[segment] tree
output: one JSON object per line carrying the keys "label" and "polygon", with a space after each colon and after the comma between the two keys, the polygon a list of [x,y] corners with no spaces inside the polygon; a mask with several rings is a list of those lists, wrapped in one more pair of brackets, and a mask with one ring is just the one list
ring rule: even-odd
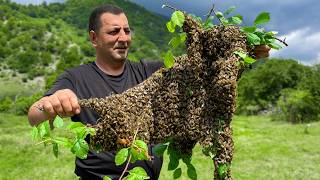
{"label": "tree", "polygon": [[292,88],[296,88],[299,83],[306,75],[310,73],[311,69],[308,67],[304,66],[293,60],[270,59],[266,61],[266,63],[257,66],[256,68],[245,73],[239,81],[238,88],[238,112],[242,113],[246,113],[249,108],[255,107],[255,111],[259,111],[265,109],[267,109],[274,106],[281,94],[281,89]]}

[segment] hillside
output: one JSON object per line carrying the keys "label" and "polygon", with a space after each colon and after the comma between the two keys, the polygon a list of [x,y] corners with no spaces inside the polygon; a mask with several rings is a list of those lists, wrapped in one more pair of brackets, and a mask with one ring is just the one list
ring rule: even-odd
{"label": "hillside", "polygon": [[6,76],[14,76],[18,73],[24,73],[24,81],[40,76],[46,76],[49,83],[55,78],[57,74],[67,68],[90,61],[94,60],[94,51],[88,39],[87,35],[86,26],[88,17],[92,9],[99,4],[106,3],[116,4],[124,9],[127,14],[130,24],[134,31],[132,47],[129,59],[136,60],[143,58],[150,59],[160,59],[167,43],[170,38],[166,32],[165,27],[166,19],[159,15],[153,14],[138,5],[122,0],[115,1],[111,0],[104,1],[100,0],[93,1],[89,0],[70,0],[63,4],[55,3],[48,5],[44,3],[38,6],[32,5],[24,6],[4,0],[0,0],[0,59],[1,77]]}

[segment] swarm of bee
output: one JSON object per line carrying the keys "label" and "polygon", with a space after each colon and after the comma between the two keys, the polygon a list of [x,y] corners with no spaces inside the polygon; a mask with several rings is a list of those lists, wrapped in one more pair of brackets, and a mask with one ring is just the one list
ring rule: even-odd
{"label": "swarm of bee", "polygon": [[[241,68],[238,64],[241,60],[232,52],[239,51],[247,52],[250,50],[246,42],[246,38],[237,26],[224,26],[220,25],[208,30],[202,29],[199,23],[186,14],[183,30],[187,34],[186,45],[188,54],[177,57],[174,65],[171,69],[162,68],[142,83],[135,87],[128,90],[121,94],[117,94],[101,99],[88,99],[80,100],[81,107],[90,107],[99,113],[101,117],[99,123],[93,126],[96,130],[96,135],[91,137],[91,145],[100,145],[104,151],[117,150],[130,145],[136,132],[137,138],[151,144],[163,143],[169,138],[173,139],[177,149],[182,153],[191,153],[194,146],[197,142],[212,153],[215,167],[214,177],[219,179],[217,168],[225,164],[230,165],[233,155],[233,148],[232,131],[230,125],[235,110],[236,82]],[[224,179],[232,179],[229,168]]]}

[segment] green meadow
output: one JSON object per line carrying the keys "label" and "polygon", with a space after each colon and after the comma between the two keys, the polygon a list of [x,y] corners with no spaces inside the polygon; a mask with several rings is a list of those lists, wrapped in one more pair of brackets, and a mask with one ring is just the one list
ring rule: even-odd
{"label": "green meadow", "polygon": [[[320,122],[305,124],[293,124],[277,121],[273,121],[267,116],[236,116],[233,121],[235,149],[233,164],[231,166],[234,179],[313,179],[315,180],[320,178]],[[31,128],[28,123],[26,116],[19,116],[8,114],[0,113],[0,167],[1,171],[0,176],[0,180],[27,179],[53,179],[69,180],[78,178],[73,174],[74,166],[74,156],[67,150],[62,149],[59,154],[59,158],[55,158],[53,154],[50,146],[36,145],[30,140]],[[210,159],[202,154],[201,149],[198,145],[195,149],[192,161],[197,170],[198,179],[212,179],[213,175],[213,165]],[[173,179],[172,172],[167,170],[168,157],[166,155],[160,179],[164,180]],[[188,179],[186,172],[186,166],[180,161],[183,172],[181,179]]]}

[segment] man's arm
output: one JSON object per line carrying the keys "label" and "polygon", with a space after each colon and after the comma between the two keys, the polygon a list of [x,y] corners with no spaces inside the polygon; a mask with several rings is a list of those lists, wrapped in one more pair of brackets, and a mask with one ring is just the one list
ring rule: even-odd
{"label": "man's arm", "polygon": [[54,94],[44,97],[34,103],[30,108],[28,114],[28,119],[31,126],[34,126],[48,119],[52,121],[56,116],[56,115],[63,116],[72,116],[80,113],[80,106],[79,106],[77,97],[74,92],[69,89],[64,89],[56,91]]}

